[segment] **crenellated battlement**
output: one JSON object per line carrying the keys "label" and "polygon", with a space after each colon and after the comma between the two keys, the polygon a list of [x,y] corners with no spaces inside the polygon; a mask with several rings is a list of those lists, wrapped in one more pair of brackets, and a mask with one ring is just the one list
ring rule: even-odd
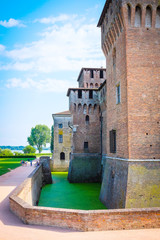
{"label": "crenellated battlement", "polygon": [[159,0],[153,1],[142,0],[136,1],[131,0],[129,1],[123,0],[121,1],[106,1],[106,3],[99,21],[98,23],[98,27],[102,27],[101,28],[102,49],[105,55],[109,55],[108,54],[112,48],[113,48],[116,41],[118,39],[122,32],[128,28],[138,28],[136,29],[142,28],[147,30],[151,29],[160,30],[160,2]]}

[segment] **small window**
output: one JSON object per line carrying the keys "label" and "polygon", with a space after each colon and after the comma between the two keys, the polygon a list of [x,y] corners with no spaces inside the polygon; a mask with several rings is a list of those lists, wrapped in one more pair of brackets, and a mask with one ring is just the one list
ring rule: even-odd
{"label": "small window", "polygon": [[74,104],[74,112],[76,112],[76,104]]}
{"label": "small window", "polygon": [[158,28],[160,28],[160,6],[158,6],[156,12],[156,23],[155,27]]}
{"label": "small window", "polygon": [[142,18],[142,11],[140,6],[136,6],[135,15],[135,27],[140,27],[141,26]]}
{"label": "small window", "polygon": [[103,76],[103,70],[100,70],[100,77],[102,80]]}
{"label": "small window", "polygon": [[84,149],[87,150],[88,148],[88,142],[84,142]]}
{"label": "small window", "polygon": [[63,128],[63,124],[59,124],[58,126],[61,130]]}
{"label": "small window", "polygon": [[87,114],[86,119],[86,121],[85,119],[87,126],[89,123],[89,116]]}
{"label": "small window", "polygon": [[110,133],[110,153],[116,153],[116,130],[111,130]]}
{"label": "small window", "polygon": [[89,90],[89,99],[93,99],[93,91],[91,90]]}
{"label": "small window", "polygon": [[128,6],[128,25],[131,25],[131,7],[128,3],[127,8]]}
{"label": "small window", "polygon": [[82,96],[82,90],[78,90],[78,98],[80,98],[81,100]]}
{"label": "small window", "polygon": [[86,83],[86,87],[88,88],[88,83]]}
{"label": "small window", "polygon": [[149,28],[152,27],[152,11],[150,6],[147,6],[146,10],[145,23],[145,27]]}
{"label": "small window", "polygon": [[94,78],[94,74],[93,70],[90,70],[90,77],[93,78]]}
{"label": "small window", "polygon": [[99,87],[97,82],[95,85],[95,88],[98,88]]}
{"label": "small window", "polygon": [[60,160],[65,160],[65,154],[66,153],[62,152],[60,154]]}
{"label": "small window", "polygon": [[119,83],[116,87],[116,104],[119,104],[121,101],[121,96],[120,85]]}
{"label": "small window", "polygon": [[116,66],[116,49],[114,47],[113,52],[112,56],[113,54],[113,68],[117,67]]}
{"label": "small window", "polygon": [[59,143],[63,143],[63,135],[61,134],[59,134]]}

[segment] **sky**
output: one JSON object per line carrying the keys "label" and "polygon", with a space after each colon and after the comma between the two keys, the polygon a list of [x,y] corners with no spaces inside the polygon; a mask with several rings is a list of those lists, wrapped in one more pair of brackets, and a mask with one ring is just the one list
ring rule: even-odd
{"label": "sky", "polygon": [[63,111],[68,110],[69,106],[66,94],[69,87],[78,87],[77,80],[78,75],[82,67],[105,67],[105,59],[101,47],[101,35],[100,30],[97,26],[100,15],[104,6],[105,0],[30,0],[2,0],[0,10],[0,145],[9,145],[14,146],[22,145],[27,146],[27,137],[30,137],[31,128],[39,124],[46,124],[50,129],[53,124],[52,114]]}

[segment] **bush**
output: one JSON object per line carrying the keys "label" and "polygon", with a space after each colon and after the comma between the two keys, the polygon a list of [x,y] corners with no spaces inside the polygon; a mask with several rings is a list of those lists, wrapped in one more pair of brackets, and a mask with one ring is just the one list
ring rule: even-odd
{"label": "bush", "polygon": [[11,150],[10,149],[6,149],[2,150],[1,148],[0,155],[1,156],[13,156],[13,154]]}
{"label": "bush", "polygon": [[37,152],[35,151],[37,150],[33,147],[29,145],[27,146],[23,149],[23,151],[26,155],[26,152],[28,154]]}

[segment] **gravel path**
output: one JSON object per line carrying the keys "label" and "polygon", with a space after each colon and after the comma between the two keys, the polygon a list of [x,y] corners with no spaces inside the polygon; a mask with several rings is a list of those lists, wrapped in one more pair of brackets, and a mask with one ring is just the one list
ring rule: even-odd
{"label": "gravel path", "polygon": [[90,232],[77,232],[72,230],[56,228],[56,227],[31,226],[23,224],[14,214],[10,212],[9,207],[9,200],[8,198],[12,191],[33,171],[34,167],[20,167],[4,175],[0,176],[0,240],[53,240],[51,239],[58,240],[131,240],[160,240],[160,229],[129,230],[117,231]]}

